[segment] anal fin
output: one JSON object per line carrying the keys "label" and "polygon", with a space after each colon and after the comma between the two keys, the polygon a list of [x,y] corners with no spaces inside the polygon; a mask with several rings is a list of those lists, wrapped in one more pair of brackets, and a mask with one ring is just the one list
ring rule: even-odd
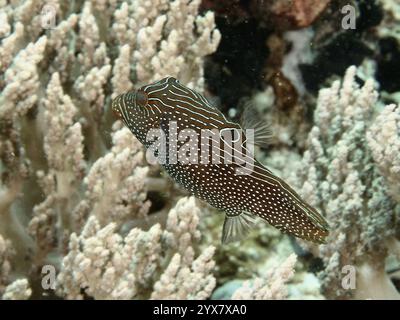
{"label": "anal fin", "polygon": [[240,240],[245,236],[246,236],[253,226],[255,221],[256,217],[250,213],[246,212],[242,212],[241,214],[237,215],[232,215],[226,214],[223,226],[222,237],[222,243],[225,244]]}

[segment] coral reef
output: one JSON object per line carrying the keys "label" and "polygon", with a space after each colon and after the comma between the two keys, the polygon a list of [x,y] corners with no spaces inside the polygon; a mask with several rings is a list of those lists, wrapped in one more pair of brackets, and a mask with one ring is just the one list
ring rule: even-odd
{"label": "coral reef", "polygon": [[70,236],[69,252],[63,259],[57,282],[60,295],[70,299],[76,299],[83,298],[82,288],[85,295],[98,299],[130,299],[134,298],[171,299],[205,299],[210,295],[215,285],[215,279],[211,273],[214,267],[213,254],[215,249],[211,246],[207,247],[196,258],[194,246],[200,237],[198,227],[200,211],[196,206],[194,198],[182,198],[169,213],[166,224],[166,228],[162,230],[159,224],[155,224],[147,232],[137,228],[132,228],[125,237],[121,237],[116,231],[117,223],[111,223],[102,228],[94,215],[89,218],[79,236],[74,233]]}
{"label": "coral reef", "polygon": [[[374,120],[366,135],[367,141],[372,153],[372,156],[379,172],[383,177],[389,193],[397,202],[400,202],[400,192],[399,188],[400,176],[400,140],[399,136],[400,128],[400,107],[393,104],[384,107],[383,109]],[[385,143],[381,144],[383,140]]]}
{"label": "coral reef", "polygon": [[[400,6],[396,0],[322,0],[215,1],[201,0],[89,0],[66,2],[55,0],[0,1],[0,299],[377,299],[399,299],[400,231],[400,97],[399,81],[400,41]],[[221,246],[222,214],[178,188],[155,164],[148,162],[141,144],[110,112],[111,100],[122,93],[169,75],[178,78],[182,83],[201,92],[231,119],[238,120],[249,101],[258,118],[271,124],[272,139],[257,149],[257,158],[280,177],[289,180],[298,193],[326,217],[331,229],[327,244],[318,246],[288,237],[258,220],[246,240]],[[341,9],[347,3],[357,10],[355,30],[343,30]],[[48,275],[50,287],[43,286],[43,271],[48,267],[56,273]]]}
{"label": "coral reef", "polygon": [[4,291],[4,293],[1,298],[4,300],[24,300],[28,299],[31,295],[32,291],[29,287],[29,285],[27,279],[18,279],[13,282],[9,285],[8,285]]}
{"label": "coral reef", "polygon": [[[310,203],[324,212],[331,226],[331,234],[327,244],[315,249],[317,255],[321,257],[326,265],[321,277],[325,295],[330,298],[344,297],[350,294],[358,298],[399,298],[397,291],[386,275],[385,258],[390,254],[399,254],[398,234],[400,211],[397,193],[393,186],[399,183],[396,174],[397,168],[399,133],[397,124],[398,110],[395,106],[385,106],[374,119],[378,96],[372,79],[368,79],[360,88],[355,81],[357,67],[349,67],[342,83],[336,80],[330,88],[322,89],[319,94],[314,125],[308,137],[308,148],[305,153],[293,180],[297,182],[302,194]],[[347,290],[338,279],[342,279],[344,266],[353,266],[357,271],[357,286],[351,290]],[[381,140],[387,143],[383,148]]]}
{"label": "coral reef", "polygon": [[[173,1],[88,1],[66,4],[56,1],[39,1],[31,0],[18,3],[11,2],[0,9],[2,41],[0,46],[1,70],[4,75],[0,80],[0,164],[1,182],[0,187],[1,281],[0,291],[7,299],[30,296],[28,281],[22,279],[6,288],[12,278],[27,274],[33,283],[39,282],[41,266],[53,263],[60,271],[60,285],[65,282],[60,291],[65,297],[78,297],[82,279],[68,278],[68,266],[77,266],[79,259],[79,242],[94,242],[96,234],[100,237],[97,241],[108,241],[107,235],[115,242],[115,255],[145,241],[147,233],[136,229],[132,235],[142,234],[143,240],[135,245],[128,240],[118,240],[118,232],[129,227],[131,222],[146,220],[151,204],[147,197],[146,179],[149,169],[138,141],[118,122],[114,124],[109,111],[110,99],[121,92],[167,75],[175,76],[189,86],[200,90],[204,87],[203,68],[203,56],[214,52],[220,40],[220,32],[215,28],[213,12],[199,13],[200,1],[177,0]],[[169,244],[177,247],[171,267],[164,266],[168,272],[160,281],[167,282],[182,278],[188,271],[195,275],[212,267],[212,249],[195,260],[190,253],[178,251],[190,241],[185,234],[179,245],[164,231]],[[125,277],[131,270],[124,271],[116,267],[114,278],[119,285],[114,293],[101,291],[102,284],[94,285],[95,278],[90,281],[87,295],[98,297],[133,297],[135,293],[123,292]],[[213,290],[211,277],[203,290]],[[45,7],[56,15],[44,14]],[[157,228],[148,230],[148,238]],[[89,254],[93,246],[83,248]],[[156,218],[164,222],[165,215]]]}
{"label": "coral reef", "polygon": [[282,299],[286,298],[287,294],[285,284],[294,274],[294,265],[296,262],[296,255],[292,253],[282,264],[279,268],[273,269],[266,275],[262,278],[255,278],[252,284],[245,282],[242,287],[236,290],[233,294],[232,299],[236,300],[243,299],[249,300]]}

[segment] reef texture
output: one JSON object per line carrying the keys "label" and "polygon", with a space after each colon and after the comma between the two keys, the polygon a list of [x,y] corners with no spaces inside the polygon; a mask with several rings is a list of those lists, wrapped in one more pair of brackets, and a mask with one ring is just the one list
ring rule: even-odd
{"label": "reef texture", "polygon": [[101,228],[96,216],[91,216],[86,223],[80,235],[73,233],[70,238],[68,253],[63,259],[57,282],[60,295],[70,299],[82,298],[80,287],[85,289],[85,294],[97,299],[130,299],[134,298],[169,299],[205,299],[210,295],[215,286],[215,279],[211,272],[214,267],[213,254],[215,249],[212,245],[202,249],[201,254],[197,254],[192,246],[198,242],[200,234],[197,228],[199,221],[200,210],[196,206],[194,197],[180,199],[175,207],[169,212],[165,229],[160,228],[160,224],[153,225],[148,231],[144,231],[139,228],[132,228],[124,238],[116,232],[117,224],[112,222]]}
{"label": "reef texture", "polygon": [[[342,0],[235,1],[232,10],[226,10],[228,1],[174,0],[91,0],[70,2],[55,0],[0,1],[0,299],[55,298],[78,299],[273,299],[400,298],[393,270],[398,270],[400,263],[400,89],[396,80],[400,58],[400,8],[396,0],[373,1],[369,6],[362,0],[351,2],[359,11],[356,31],[337,30]],[[231,119],[238,120],[246,100],[253,101],[260,119],[270,122],[274,135],[269,146],[257,150],[262,162],[283,178],[289,179],[298,192],[327,218],[332,231],[326,245],[317,246],[289,238],[260,222],[246,240],[225,246],[220,245],[222,217],[213,209],[182,191],[154,165],[147,163],[143,146],[110,113],[110,101],[117,95],[168,75],[176,77],[185,85],[205,93],[212,101],[220,101],[220,107]],[[339,56],[336,48],[344,48]]]}
{"label": "reef texture", "polygon": [[[353,66],[348,68],[342,82],[336,80],[330,88],[320,90],[316,109],[314,115],[314,124],[307,139],[308,147],[293,180],[299,182],[298,187],[304,197],[313,205],[324,213],[330,223],[331,233],[326,245],[315,248],[316,255],[322,257],[326,269],[321,274],[324,292],[328,298],[344,297],[348,293],[358,298],[399,298],[399,294],[386,275],[385,258],[390,254],[399,254],[400,207],[399,203],[400,123],[400,106],[391,105],[378,107],[378,94],[374,88],[374,81],[369,79],[360,87],[355,81],[357,69]],[[346,290],[338,279],[343,278],[345,266],[355,267],[357,278],[357,286],[352,291]]]}
{"label": "reef texture", "polygon": [[[79,298],[81,288],[87,288],[84,295],[101,298],[155,297],[204,298],[210,295],[214,285],[209,271],[213,264],[211,247],[198,255],[186,248],[196,241],[184,230],[185,226],[195,233],[198,218],[190,200],[187,209],[193,218],[179,224],[183,203],[171,211],[164,231],[156,224],[148,231],[133,229],[123,238],[116,233],[131,222],[146,218],[151,204],[147,197],[146,178],[149,170],[140,143],[119,122],[112,126],[114,120],[109,113],[110,98],[122,92],[168,75],[175,76],[188,85],[199,90],[203,89],[203,56],[214,52],[220,40],[220,32],[215,28],[213,12],[198,13],[200,1],[86,1],[81,4],[34,0],[25,2],[12,1],[8,5],[1,3],[2,39],[0,48],[1,72],[5,74],[0,79],[0,152],[1,156],[0,213],[0,290],[4,298],[30,297],[29,282],[39,282],[42,265],[55,264],[59,273],[59,296]],[[179,285],[189,273],[199,290],[193,291]],[[56,14],[54,21],[42,10],[53,10]],[[172,228],[181,235],[183,239],[171,237]],[[151,292],[150,281],[154,281],[155,289]],[[165,214],[156,219],[165,222]],[[23,278],[10,284],[13,278]],[[82,271],[79,275],[73,267]]]}

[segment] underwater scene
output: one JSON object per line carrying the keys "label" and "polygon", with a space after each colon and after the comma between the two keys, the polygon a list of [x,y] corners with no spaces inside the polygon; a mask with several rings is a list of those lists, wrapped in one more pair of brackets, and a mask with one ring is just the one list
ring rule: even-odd
{"label": "underwater scene", "polygon": [[400,299],[400,0],[23,0],[0,0],[0,300],[52,299],[119,300],[331,300]]}

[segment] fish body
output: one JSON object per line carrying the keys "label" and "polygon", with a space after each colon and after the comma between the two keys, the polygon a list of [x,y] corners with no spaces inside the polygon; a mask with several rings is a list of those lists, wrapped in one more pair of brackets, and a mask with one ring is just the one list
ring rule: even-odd
{"label": "fish body", "polygon": [[[237,123],[231,122],[201,94],[182,85],[174,77],[168,77],[159,81],[142,87],[136,91],[131,91],[114,98],[112,105],[113,111],[125,124],[146,148],[152,148],[152,141],[148,141],[148,131],[153,130],[161,130],[165,136],[166,146],[164,150],[166,157],[162,165],[171,177],[194,195],[226,213],[222,238],[223,243],[240,239],[248,230],[256,216],[261,218],[281,231],[314,242],[323,243],[328,233],[328,226],[324,218],[312,207],[304,201],[290,186],[253,158],[242,157],[239,162],[236,156],[250,149],[250,144],[242,127]],[[180,152],[182,162],[177,160],[175,154],[182,149],[189,151],[194,144],[198,150],[204,147],[206,140],[210,143],[211,151],[203,153],[196,159],[190,159],[191,152]],[[215,132],[209,139],[202,140],[201,135],[205,132]],[[234,143],[237,139],[235,132],[242,133],[239,147]],[[180,139],[179,132],[187,131],[186,139]],[[232,157],[226,157],[226,149],[231,151]],[[216,148],[212,148],[212,142],[216,142]],[[228,134],[222,136],[221,131]]]}

